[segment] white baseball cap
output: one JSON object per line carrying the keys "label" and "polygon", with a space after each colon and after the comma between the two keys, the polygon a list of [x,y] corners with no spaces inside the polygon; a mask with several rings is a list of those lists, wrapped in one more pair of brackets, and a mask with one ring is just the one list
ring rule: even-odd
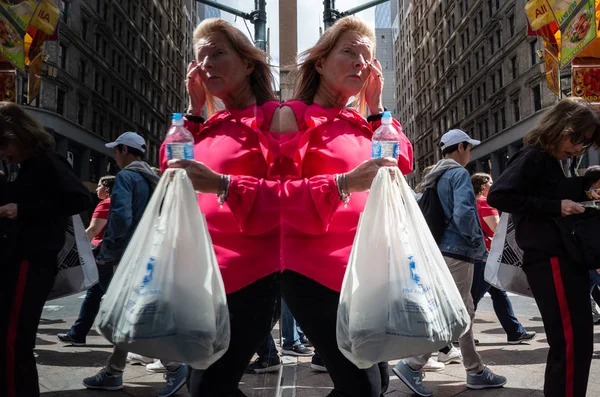
{"label": "white baseball cap", "polygon": [[115,141],[104,145],[108,148],[113,148],[119,145],[122,145],[133,148],[145,153],[146,149],[146,144],[144,138],[138,134],[134,132],[125,132],[118,137]]}
{"label": "white baseball cap", "polygon": [[444,134],[441,138],[440,142],[440,146],[442,150],[455,145],[459,144],[463,142],[467,142],[473,146],[479,145],[482,141],[472,139],[467,133],[459,129],[453,129]]}

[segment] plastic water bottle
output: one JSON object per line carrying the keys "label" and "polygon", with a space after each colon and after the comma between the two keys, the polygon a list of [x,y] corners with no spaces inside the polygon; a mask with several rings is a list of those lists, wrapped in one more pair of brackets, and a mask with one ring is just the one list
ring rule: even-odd
{"label": "plastic water bottle", "polygon": [[392,119],[391,112],[385,111],[381,119],[382,124],[375,132],[372,139],[372,158],[390,157],[397,158],[399,154],[399,134],[395,127],[392,124]]}
{"label": "plastic water bottle", "polygon": [[172,124],[168,132],[165,140],[167,157],[171,160],[174,159],[181,159],[190,160],[194,158],[194,140],[193,136],[184,126],[183,115],[180,113],[173,113]]}

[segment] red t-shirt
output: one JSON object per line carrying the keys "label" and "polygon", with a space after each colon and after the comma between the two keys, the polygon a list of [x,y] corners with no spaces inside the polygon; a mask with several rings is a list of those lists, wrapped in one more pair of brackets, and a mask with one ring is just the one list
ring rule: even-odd
{"label": "red t-shirt", "polygon": [[[108,218],[110,206],[110,198],[101,201],[96,207],[92,216],[92,218],[105,219],[107,220]],[[95,236],[91,242],[92,244],[97,245],[101,243],[106,228],[106,224],[99,233]]]}
{"label": "red t-shirt", "polygon": [[489,226],[484,220],[485,217],[494,216],[499,216],[498,211],[487,203],[487,198],[482,196],[477,199],[476,203],[477,207],[480,221],[484,234],[484,238],[486,246],[489,252],[491,245],[491,238],[493,237],[494,233]]}

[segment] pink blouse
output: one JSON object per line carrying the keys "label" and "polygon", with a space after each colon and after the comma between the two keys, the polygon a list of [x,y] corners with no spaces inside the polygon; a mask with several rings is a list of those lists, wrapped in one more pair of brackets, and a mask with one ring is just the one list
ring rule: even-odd
{"label": "pink blouse", "polygon": [[[274,168],[273,163],[279,156],[279,144],[276,136],[263,131],[268,131],[273,114],[279,104],[273,100],[260,106],[254,105],[242,110],[225,110],[217,112],[202,125],[186,121],[186,128],[194,135],[195,141],[194,151],[196,160],[202,162],[216,172],[232,175],[227,202],[220,208],[215,194],[198,194],[198,203],[201,211],[205,216],[227,293],[233,293],[264,277],[280,270],[280,216],[279,183],[271,178],[269,174]],[[164,144],[160,150],[161,170],[167,169],[167,161]]]}
{"label": "pink blouse", "polygon": [[[346,209],[339,197],[334,175],[350,171],[371,157],[371,143],[373,132],[379,125],[372,126],[358,113],[350,109],[334,108],[324,108],[317,104],[309,105],[297,101],[290,101],[283,104],[292,108],[297,117],[300,129],[298,133],[281,135],[281,154],[295,165],[294,172],[281,185],[281,252],[282,270],[289,269],[310,278],[335,291],[340,291],[344,275],[357,228],[360,213],[364,210],[368,192],[353,193]],[[412,144],[402,132],[402,126],[394,119],[394,124],[401,133],[400,141],[399,168],[405,174],[412,172]]]}

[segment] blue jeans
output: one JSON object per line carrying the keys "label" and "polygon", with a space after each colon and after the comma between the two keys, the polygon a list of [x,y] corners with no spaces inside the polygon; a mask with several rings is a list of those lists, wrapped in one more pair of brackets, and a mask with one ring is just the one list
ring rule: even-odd
{"label": "blue jeans", "polygon": [[101,300],[108,288],[113,276],[114,270],[113,264],[98,265],[99,281],[87,291],[81,306],[79,316],[73,325],[67,333],[70,336],[77,342],[85,343],[87,335],[92,327],[99,311]]}
{"label": "blue jeans", "polygon": [[281,325],[282,335],[284,339],[282,349],[291,349],[295,346],[299,346],[304,347],[301,342],[301,338],[305,335],[302,331],[298,326],[293,316],[289,310],[284,300],[282,298],[281,303],[281,310],[282,308],[280,327]]}
{"label": "blue jeans", "polygon": [[508,340],[516,340],[527,332],[515,316],[511,303],[505,291],[500,290],[490,285],[484,278],[485,266],[485,262],[476,262],[474,266],[473,284],[471,290],[475,311],[478,303],[482,299],[486,292],[489,292],[493,303],[493,307],[497,317],[506,333]]}

